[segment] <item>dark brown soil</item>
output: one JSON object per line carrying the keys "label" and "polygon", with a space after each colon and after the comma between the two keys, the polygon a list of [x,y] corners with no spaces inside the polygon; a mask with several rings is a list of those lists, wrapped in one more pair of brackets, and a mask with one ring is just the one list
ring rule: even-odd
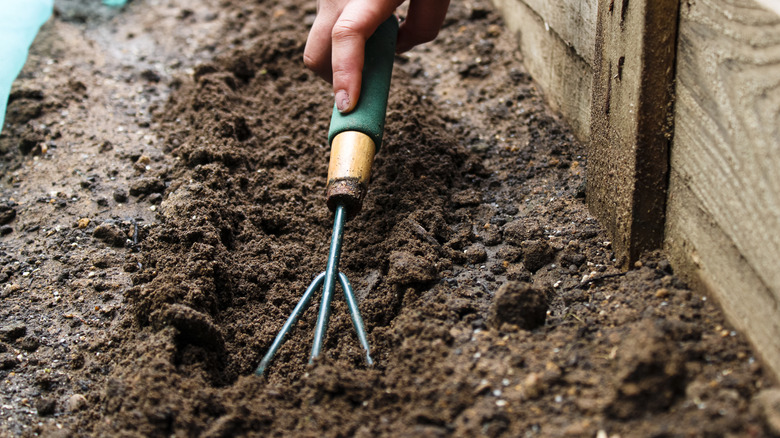
{"label": "dark brown soil", "polygon": [[347,225],[341,267],[355,287],[377,365],[366,367],[343,299],[335,299],[323,357],[307,366],[317,305],[305,314],[263,378],[252,373],[312,277],[324,269],[333,218],[323,201],[328,152],[326,137],[333,98],[329,86],[304,69],[301,57],[315,2],[214,0],[194,5],[178,0],[137,1],[120,13],[87,7],[88,1],[60,3],[61,11],[44,29],[16,89],[0,145],[4,169],[1,220],[0,394],[3,417],[0,434],[31,436],[599,436],[770,436],[778,420],[771,383],[744,337],[731,329],[715,303],[685,288],[661,253],[649,254],[628,273],[617,269],[608,239],[583,205],[585,152],[554,113],[523,68],[512,39],[487,1],[454,2],[438,41],[396,59],[384,141],[363,211]]}

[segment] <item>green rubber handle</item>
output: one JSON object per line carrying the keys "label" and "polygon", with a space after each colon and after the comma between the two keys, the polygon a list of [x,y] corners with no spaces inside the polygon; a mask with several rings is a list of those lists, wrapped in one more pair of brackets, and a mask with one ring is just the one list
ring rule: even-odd
{"label": "green rubber handle", "polygon": [[369,136],[374,142],[377,152],[380,148],[384,129],[385,118],[393,65],[398,28],[397,18],[393,15],[380,25],[376,32],[366,41],[365,60],[362,75],[362,82],[359,100],[354,110],[347,114],[342,114],[334,107],[328,137],[329,144],[331,144],[335,136],[344,131],[359,131]]}

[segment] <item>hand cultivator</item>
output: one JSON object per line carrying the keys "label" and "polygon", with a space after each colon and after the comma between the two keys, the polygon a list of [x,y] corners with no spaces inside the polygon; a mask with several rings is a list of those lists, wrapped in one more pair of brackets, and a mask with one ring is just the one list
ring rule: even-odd
{"label": "hand cultivator", "polygon": [[285,340],[286,336],[307,308],[316,290],[322,286],[322,298],[316,325],[310,363],[320,354],[329,320],[331,302],[337,281],[343,290],[358,338],[365,352],[367,365],[373,364],[364,326],[352,288],[345,274],[339,272],[339,262],[344,228],[346,220],[355,216],[360,210],[367,190],[373,158],[381,145],[398,28],[397,20],[393,15],[382,24],[366,43],[365,58],[360,97],[356,108],[348,114],[342,114],[334,108],[328,137],[331,148],[327,187],[327,206],[335,214],[329,254],[325,271],[316,276],[278,334],[256,371],[256,375],[262,375]]}

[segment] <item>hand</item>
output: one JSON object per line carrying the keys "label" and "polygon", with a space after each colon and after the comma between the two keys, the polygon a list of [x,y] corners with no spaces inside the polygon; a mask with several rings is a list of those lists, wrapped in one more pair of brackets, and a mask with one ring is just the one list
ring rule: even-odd
{"label": "hand", "polygon": [[[365,42],[375,31],[405,0],[318,0],[318,11],[307,41],[304,53],[304,63],[310,69],[333,85],[337,109],[344,114],[353,110],[359,98],[364,55]],[[410,0],[408,15],[399,28],[396,52],[401,53],[415,46],[435,39],[444,20],[450,0]]]}

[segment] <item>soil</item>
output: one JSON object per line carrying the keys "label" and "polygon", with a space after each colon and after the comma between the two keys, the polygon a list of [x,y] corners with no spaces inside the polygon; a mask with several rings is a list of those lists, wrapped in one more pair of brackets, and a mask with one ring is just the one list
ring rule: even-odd
{"label": "soil", "polygon": [[333,97],[329,86],[302,67],[303,46],[317,7],[313,1],[138,0],[117,11],[91,1],[57,2],[57,15],[46,24],[12,93],[5,129],[0,137],[2,180],[0,244],[0,364],[1,434],[11,436],[594,436],[772,436],[778,433],[778,393],[746,339],[725,320],[716,302],[686,288],[660,253],[648,254],[627,272],[617,268],[609,240],[583,204],[587,156],[524,69],[513,39],[488,1],[453,2],[438,40],[396,58],[383,147],[375,161],[372,183],[362,212],[347,224],[340,268],[355,286],[376,365],[366,366],[344,302],[335,299],[323,356],[307,365],[317,307],[313,305],[303,316],[263,378],[252,373],[311,279],[324,269],[333,219],[323,200],[328,158],[326,138]]}

